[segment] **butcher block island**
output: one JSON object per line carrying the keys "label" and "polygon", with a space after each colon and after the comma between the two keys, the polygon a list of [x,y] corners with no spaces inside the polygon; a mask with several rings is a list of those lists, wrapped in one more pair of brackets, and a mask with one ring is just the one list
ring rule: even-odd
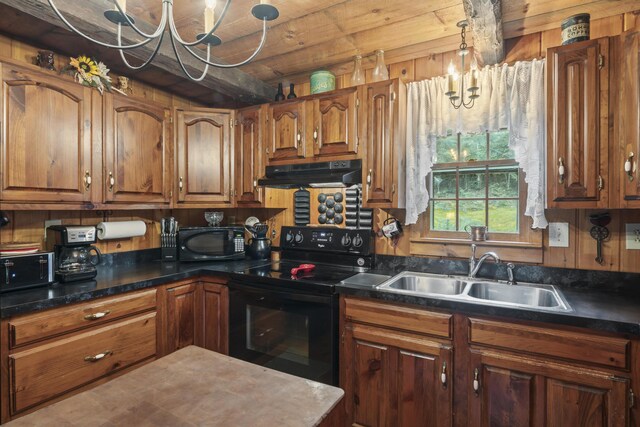
{"label": "butcher block island", "polygon": [[6,424],[13,427],[62,425],[73,426],[101,425],[128,426],[142,425],[169,426],[276,426],[282,427],[325,426],[333,425],[340,410],[340,403],[344,393],[341,389],[296,377],[242,361],[195,346],[189,346],[94,388],[42,409]]}

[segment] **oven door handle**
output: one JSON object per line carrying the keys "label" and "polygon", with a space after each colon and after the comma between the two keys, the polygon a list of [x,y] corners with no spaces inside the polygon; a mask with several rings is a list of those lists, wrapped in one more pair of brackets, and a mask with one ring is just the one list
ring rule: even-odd
{"label": "oven door handle", "polygon": [[236,281],[232,281],[228,283],[229,289],[250,293],[264,299],[256,302],[264,302],[273,305],[274,303],[279,305],[279,301],[289,301],[310,303],[323,304],[330,304],[333,298],[331,295],[317,295],[293,292],[282,292],[271,287],[267,286],[263,287],[255,284],[247,284]]}

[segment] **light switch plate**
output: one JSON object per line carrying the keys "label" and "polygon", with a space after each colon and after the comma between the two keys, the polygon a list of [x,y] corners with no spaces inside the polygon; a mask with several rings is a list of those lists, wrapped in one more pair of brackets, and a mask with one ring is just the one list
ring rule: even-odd
{"label": "light switch plate", "polygon": [[625,223],[626,231],[625,235],[626,245],[626,250],[640,250],[640,223]]}
{"label": "light switch plate", "polygon": [[569,247],[569,223],[563,222],[553,222],[549,224],[549,247]]}
{"label": "light switch plate", "polygon": [[45,220],[44,227],[44,241],[46,241],[46,231],[49,226],[57,225],[61,225],[62,224],[62,220],[56,219],[52,219],[54,220]]}

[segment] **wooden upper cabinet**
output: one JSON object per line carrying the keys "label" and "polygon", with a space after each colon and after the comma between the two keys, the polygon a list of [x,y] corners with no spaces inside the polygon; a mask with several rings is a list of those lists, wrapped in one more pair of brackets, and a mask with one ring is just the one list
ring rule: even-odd
{"label": "wooden upper cabinet", "polygon": [[629,389],[629,380],[617,377],[606,372],[588,369],[577,369],[571,366],[520,357],[511,357],[504,354],[479,352],[472,351],[469,368],[469,413],[470,426],[487,427],[499,427],[544,425],[549,427],[578,426],[609,427],[623,427],[629,425],[627,404]]}
{"label": "wooden upper cabinet", "polygon": [[236,169],[235,176],[236,184],[235,193],[237,205],[245,206],[258,207],[262,204],[264,195],[264,188],[257,186],[257,180],[264,175],[264,165],[263,132],[262,124],[263,116],[263,108],[258,106],[236,111],[235,132],[235,163]]}
{"label": "wooden upper cabinet", "polygon": [[268,161],[290,160],[301,159],[305,158],[306,127],[305,100],[298,100],[296,101],[286,101],[282,103],[272,104],[268,106],[267,129],[267,141],[266,152]]}
{"label": "wooden upper cabinet", "polygon": [[596,208],[607,207],[609,182],[608,161],[609,73],[609,38],[602,38],[549,49],[547,55],[548,66],[547,79],[547,123],[548,133],[547,182],[549,207],[584,208]]}
{"label": "wooden upper cabinet", "polygon": [[319,95],[312,100],[313,108],[313,127],[312,132],[314,156],[356,155],[359,149],[358,120],[359,101],[357,87],[350,88],[326,94]]}
{"label": "wooden upper cabinet", "polygon": [[139,101],[119,95],[104,94],[104,165],[103,178],[105,187],[103,191],[105,202],[116,202],[154,204],[166,204],[170,202],[167,122],[169,118],[169,111],[161,106],[144,101]]}
{"label": "wooden upper cabinet", "polygon": [[638,164],[640,156],[640,32],[636,31],[624,33],[618,39],[618,52],[619,76],[618,107],[615,112],[618,116],[617,133],[618,155],[615,160],[614,168],[618,171],[620,186],[622,193],[620,199],[620,208],[635,208],[640,207],[640,175]]}
{"label": "wooden upper cabinet", "polygon": [[176,129],[177,136],[176,141],[177,172],[174,177],[174,191],[177,195],[177,203],[198,203],[223,207],[232,205],[232,148],[231,123],[233,116],[229,110],[195,109],[186,111],[177,110]]}
{"label": "wooden upper cabinet", "polygon": [[2,174],[0,178],[0,200],[20,202],[62,202],[81,203],[91,201],[92,159],[91,145],[92,131],[92,90],[51,73],[41,72],[5,63],[0,65],[2,72],[2,139],[0,154]]}
{"label": "wooden upper cabinet", "polygon": [[360,122],[366,127],[366,153],[363,165],[363,202],[365,207],[394,208],[403,208],[404,168],[404,123],[400,120],[404,115],[405,86],[398,79],[394,79],[366,85],[364,100],[366,108],[366,119]]}

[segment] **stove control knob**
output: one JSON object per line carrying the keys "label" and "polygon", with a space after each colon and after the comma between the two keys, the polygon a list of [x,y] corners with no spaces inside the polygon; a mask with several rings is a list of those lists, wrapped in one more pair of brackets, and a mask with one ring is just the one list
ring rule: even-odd
{"label": "stove control knob", "polygon": [[354,237],[353,242],[353,246],[357,248],[361,247],[363,243],[363,241],[362,237],[358,234]]}
{"label": "stove control knob", "polygon": [[285,237],[286,244],[287,243],[291,243],[293,241],[294,237],[292,233],[290,232],[288,232]]}
{"label": "stove control knob", "polygon": [[294,239],[296,243],[301,243],[303,240],[303,235],[301,233],[297,233],[299,234],[296,234]]}
{"label": "stove control knob", "polygon": [[346,234],[342,237],[341,241],[341,245],[344,247],[349,247],[351,244],[352,239],[351,238],[348,234]]}

